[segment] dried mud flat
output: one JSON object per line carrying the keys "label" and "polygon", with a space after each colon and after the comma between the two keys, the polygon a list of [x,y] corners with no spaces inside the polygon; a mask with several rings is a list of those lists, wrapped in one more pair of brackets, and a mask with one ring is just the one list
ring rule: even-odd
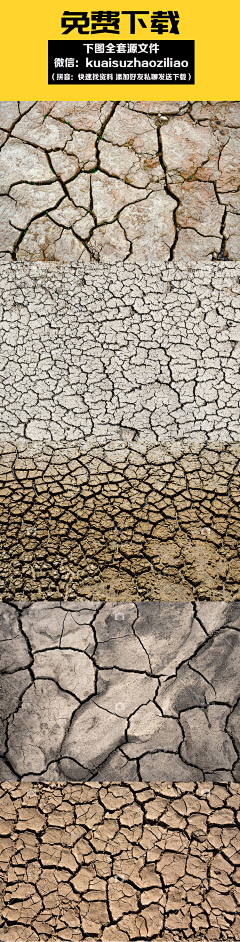
{"label": "dried mud flat", "polygon": [[239,824],[240,788],[233,783],[219,785],[208,781],[203,788],[201,784],[185,783],[111,785],[107,782],[92,785],[18,784],[6,782],[0,788],[0,811],[3,836],[0,840],[2,897],[0,921],[1,942],[47,942],[47,940],[77,942],[101,939],[105,942],[125,942],[139,940],[237,940],[240,936],[239,895],[239,872],[240,850]]}
{"label": "dried mud flat", "polygon": [[94,600],[159,599],[173,601],[187,599],[231,600],[240,598],[239,511],[240,480],[239,475],[240,445],[212,444],[191,446],[180,443],[152,447],[122,441],[90,446],[86,444],[55,448],[50,445],[29,447],[25,444],[3,446],[0,467],[1,553],[0,587],[1,599],[6,602],[87,598]]}
{"label": "dried mud flat", "polygon": [[235,442],[239,440],[240,377],[239,372],[240,344],[240,262],[206,262],[189,265],[172,263],[152,264],[151,241],[148,246],[150,260],[143,266],[130,260],[112,265],[80,262],[76,264],[0,262],[0,330],[2,378],[0,392],[0,441],[70,443],[76,440],[90,443],[95,439],[131,440],[154,444],[170,440]]}
{"label": "dried mud flat", "polygon": [[157,602],[99,603],[82,601],[77,602],[1,605],[1,639],[0,780],[69,781],[203,781],[210,778],[215,782],[240,781],[239,690],[240,626],[240,602],[224,603],[171,603]]}
{"label": "dried mud flat", "polygon": [[124,260],[131,255],[135,261],[148,261],[150,244],[152,260],[159,262],[171,260],[195,262],[200,259],[240,259],[240,211],[239,188],[240,152],[240,106],[238,101],[212,102],[117,102],[112,101],[94,102],[9,102],[0,103],[0,202],[1,216],[0,251],[4,257],[13,257],[19,261],[32,260],[86,261],[92,258],[102,261]]}
{"label": "dried mud flat", "polygon": [[0,164],[1,362],[3,369],[0,417],[0,507],[1,677],[0,700],[0,942],[115,942],[240,940],[240,865],[239,616],[240,596],[239,509],[240,201],[240,102],[0,102]]}

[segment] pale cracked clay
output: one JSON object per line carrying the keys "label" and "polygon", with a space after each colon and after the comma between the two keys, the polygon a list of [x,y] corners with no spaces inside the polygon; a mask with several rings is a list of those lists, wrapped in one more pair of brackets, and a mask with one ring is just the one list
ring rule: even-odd
{"label": "pale cracked clay", "polygon": [[235,261],[240,259],[240,203],[239,182],[240,160],[240,106],[238,101],[220,102],[128,102],[63,102],[47,101],[17,102],[4,102],[0,103],[0,251],[3,256],[21,260],[85,261],[92,258],[102,261],[124,260],[130,256],[140,263],[149,259],[160,262],[174,258],[177,262],[228,258]]}
{"label": "pale cracked clay", "polygon": [[214,781],[240,781],[239,688],[240,626],[240,603],[176,602],[102,603],[83,600],[76,602],[48,602],[0,604],[1,629],[0,780],[69,781],[169,781],[200,782],[210,778]]}
{"label": "pale cracked clay", "polygon": [[129,260],[111,265],[94,262],[73,264],[0,262],[0,363],[2,375],[0,389],[0,441],[69,443],[95,440],[132,440],[146,444],[175,440],[237,442],[239,438],[240,377],[239,370],[240,346],[240,262],[197,263],[192,266],[181,263],[137,264]]}

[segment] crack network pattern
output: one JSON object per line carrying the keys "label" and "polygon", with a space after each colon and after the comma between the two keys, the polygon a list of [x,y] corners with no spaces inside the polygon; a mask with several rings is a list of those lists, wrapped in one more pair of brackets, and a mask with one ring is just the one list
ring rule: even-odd
{"label": "crack network pattern", "polygon": [[0,270],[1,302],[0,315],[1,363],[3,376],[0,391],[0,440],[51,441],[55,442],[109,438],[153,442],[181,439],[204,441],[237,441],[239,436],[240,372],[240,263],[229,262],[197,264],[191,268],[185,265],[166,264],[161,267],[140,266],[130,261],[113,266],[91,264],[67,265],[2,263]]}
{"label": "crack network pattern", "polygon": [[125,259],[132,255],[134,260],[142,262],[150,258],[157,262],[174,259],[178,261],[227,258],[238,261],[240,257],[240,102],[120,102],[116,101],[92,102],[4,102],[0,103],[0,209],[1,213],[0,254],[19,260],[29,259],[71,261],[93,258],[102,261]]}
{"label": "crack network pattern", "polygon": [[190,448],[183,443],[154,447],[119,441],[89,448],[87,444],[63,448],[23,446],[18,448],[6,444],[2,448],[0,467],[1,540],[0,545],[0,590],[2,600],[73,599],[84,596],[94,600],[143,598],[168,600],[197,599],[225,600],[240,598],[239,507],[240,482],[239,473],[240,445],[197,445]]}
{"label": "crack network pattern", "polygon": [[225,603],[143,602],[113,603],[87,602],[83,599],[77,602],[1,604],[1,641],[0,780],[67,781],[206,781],[240,781],[240,739],[239,730],[240,708],[239,660],[240,656],[240,602]]}
{"label": "crack network pattern", "polygon": [[2,830],[0,867],[2,892],[0,924],[2,942],[66,942],[92,942],[99,939],[103,942],[124,942],[145,940],[210,940],[237,940],[240,936],[239,895],[240,868],[240,839],[239,835],[240,805],[239,787],[233,783],[222,785],[209,781],[203,789],[200,783],[130,783],[126,785],[108,784],[62,785],[6,782],[0,789],[0,809]]}

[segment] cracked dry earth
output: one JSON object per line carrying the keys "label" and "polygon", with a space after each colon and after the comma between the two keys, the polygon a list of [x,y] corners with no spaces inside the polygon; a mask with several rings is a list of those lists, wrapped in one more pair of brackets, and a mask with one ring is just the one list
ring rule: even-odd
{"label": "cracked dry earth", "polygon": [[239,787],[235,784],[191,783],[144,784],[139,782],[123,785],[105,783],[78,785],[15,784],[6,782],[0,788],[1,823],[4,836],[0,841],[1,853],[2,901],[0,923],[2,942],[35,942],[51,940],[122,942],[159,939],[168,940],[236,940],[240,938],[239,887],[240,839],[239,835],[240,799]]}
{"label": "cracked dry earth", "polygon": [[102,261],[124,260],[131,255],[138,262],[148,261],[151,243],[151,259],[157,263],[172,259],[194,263],[199,258],[240,260],[240,105],[238,101],[182,102],[113,102],[61,102],[51,101],[29,102],[2,102],[0,106],[0,202],[1,218],[0,253],[22,260],[88,261],[90,257]]}
{"label": "cracked dry earth", "polygon": [[86,444],[60,448],[19,445],[18,449],[6,443],[2,448],[0,469],[1,547],[0,594],[5,602],[17,600],[58,599],[67,600],[84,597],[94,600],[160,599],[173,601],[185,599],[222,600],[239,599],[240,559],[239,533],[240,445],[190,445],[184,443],[150,446],[119,441],[90,447]]}
{"label": "cracked dry earth", "polygon": [[239,508],[240,206],[240,102],[0,102],[0,298],[2,383],[0,393],[0,638],[1,642],[0,721],[0,942],[121,942],[154,940],[240,940],[240,811],[239,666],[240,596]]}
{"label": "cracked dry earth", "polygon": [[211,779],[216,782],[240,782],[240,707],[239,684],[240,632],[240,603],[174,602],[106,603],[82,601],[58,603],[51,602],[1,604],[1,748],[0,770],[1,780],[108,782],[162,781],[199,782]]}
{"label": "cracked dry earth", "polygon": [[43,263],[18,265],[12,261],[0,265],[1,364],[3,373],[0,394],[0,435],[2,441],[11,440],[67,442],[108,438],[154,442],[175,439],[237,441],[239,436],[240,373],[240,262],[199,263],[191,267],[172,263],[154,267],[149,263],[141,266],[130,261],[112,266],[96,264],[61,265]]}

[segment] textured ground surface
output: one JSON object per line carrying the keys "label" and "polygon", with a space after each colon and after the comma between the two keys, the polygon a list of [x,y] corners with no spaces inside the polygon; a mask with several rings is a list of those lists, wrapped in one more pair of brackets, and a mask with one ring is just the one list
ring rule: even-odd
{"label": "textured ground surface", "polygon": [[211,778],[215,781],[240,781],[240,689],[239,672],[240,650],[240,603],[194,603],[129,602],[122,604],[81,601],[73,603],[34,603],[30,606],[1,604],[1,745],[0,776],[2,781],[10,778],[52,781],[201,781]]}
{"label": "textured ground surface", "polygon": [[240,196],[240,102],[0,102],[0,317],[1,323],[0,456],[0,651],[0,942],[119,942],[155,940],[240,940],[240,820],[240,686],[239,682],[240,582],[239,522]]}
{"label": "textured ground surface", "polygon": [[152,260],[159,262],[173,258],[179,261],[227,257],[234,260],[240,259],[240,102],[61,102],[48,101],[44,102],[0,102],[0,202],[1,216],[0,251],[19,260],[29,259],[71,261],[93,257],[102,261],[125,259],[131,254],[136,261],[148,261],[150,243]]}
{"label": "textured ground surface", "polygon": [[240,375],[240,263],[225,262],[191,266],[166,264],[161,267],[139,266],[130,261],[110,266],[93,263],[88,265],[18,264],[11,261],[0,266],[0,328],[2,381],[0,391],[0,435],[2,440],[23,438],[30,441],[63,441],[108,437],[157,442],[172,439],[237,441],[239,437]]}
{"label": "textured ground surface", "polygon": [[178,940],[238,940],[240,936],[239,896],[240,890],[240,844],[239,825],[240,792],[237,784],[217,785],[209,781],[204,784],[152,784],[136,783],[120,786],[107,783],[91,785],[20,784],[6,783],[0,788],[0,805],[2,830],[1,851],[2,900],[0,922],[2,942],[35,942],[51,940],[122,942],[151,939]]}
{"label": "textured ground surface", "polygon": [[187,443],[151,447],[132,443],[128,445],[120,441],[92,447],[38,448],[3,446],[0,467],[0,511],[1,515],[0,572],[0,592],[3,600],[74,599],[84,596],[92,600],[146,598],[167,600],[198,599],[226,600],[240,597],[239,506],[240,482],[240,445],[197,445],[190,448]]}

